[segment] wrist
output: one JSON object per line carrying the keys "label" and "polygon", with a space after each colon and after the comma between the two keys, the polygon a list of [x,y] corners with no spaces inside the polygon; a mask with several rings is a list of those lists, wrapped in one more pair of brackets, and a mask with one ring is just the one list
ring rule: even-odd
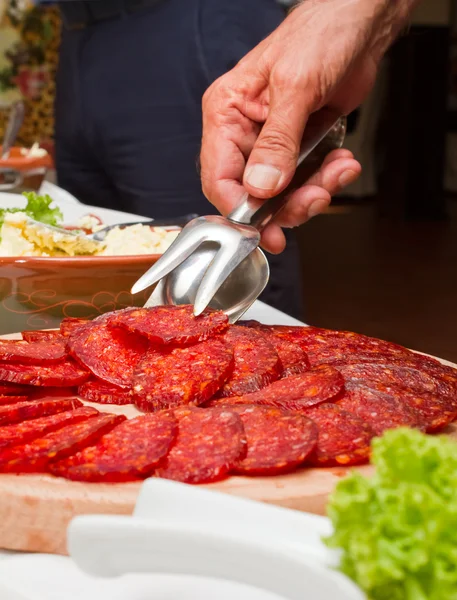
{"label": "wrist", "polygon": [[[415,8],[420,2],[420,0],[380,0],[380,4],[384,5],[381,10],[377,28],[374,33],[370,51],[375,61],[379,62],[389,48],[394,42],[409,25],[411,16]],[[370,0],[359,0],[367,3]]]}
{"label": "wrist", "polygon": [[408,24],[411,15],[415,7],[419,4],[421,0],[301,0],[291,9],[305,12],[316,8],[320,5],[329,9],[336,18],[339,14],[346,22],[353,21],[357,23],[359,30],[363,32],[366,37],[368,51],[377,62],[401,32]]}

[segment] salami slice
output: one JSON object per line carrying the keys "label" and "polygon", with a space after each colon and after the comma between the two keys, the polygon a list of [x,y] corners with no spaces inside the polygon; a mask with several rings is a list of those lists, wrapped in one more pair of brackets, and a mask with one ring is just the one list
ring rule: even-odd
{"label": "salami slice", "polygon": [[294,470],[303,463],[313,450],[316,445],[318,437],[317,428],[313,422],[302,414],[294,413],[271,407],[253,405],[229,407],[240,416],[244,427],[247,444],[247,453],[245,457],[237,462],[232,471],[238,474],[250,476],[259,476],[276,475]]}
{"label": "salami slice", "polygon": [[63,361],[58,363],[47,365],[20,364],[18,363],[4,362],[0,363],[0,381],[21,384],[27,384],[33,386],[68,387],[78,386],[88,379],[90,374],[86,369],[77,364],[69,358]]}
{"label": "salami slice", "polygon": [[147,349],[147,340],[139,336],[133,335],[118,327],[109,326],[111,315],[107,314],[100,317],[89,323],[77,328],[68,338],[67,348],[71,355],[75,358],[97,378],[125,389],[130,389],[132,376],[135,368]]}
{"label": "salami slice", "polygon": [[256,391],[266,386],[280,377],[282,370],[281,362],[277,353],[271,344],[259,332],[240,326],[231,326],[223,338],[233,348],[234,356],[234,367],[231,375],[218,394],[221,397],[238,396]]}
{"label": "salami slice", "polygon": [[35,392],[36,388],[32,386],[28,385],[15,384],[6,382],[0,382],[0,395],[29,395]]}
{"label": "salami slice", "polygon": [[42,472],[46,470],[49,463],[61,460],[95,443],[106,433],[126,418],[122,415],[100,414],[82,422],[66,426],[26,444],[9,448],[0,453],[0,472],[13,472],[17,473],[34,472]]}
{"label": "salami slice", "polygon": [[86,319],[78,318],[66,317],[61,321],[60,328],[60,333],[65,337],[69,336],[82,326],[90,322]]}
{"label": "salami slice", "polygon": [[60,399],[46,399],[23,402],[4,406],[0,406],[0,425],[8,425],[17,423],[26,420],[33,419],[66,411],[82,406],[82,404],[77,398],[70,398]]}
{"label": "salami slice", "polygon": [[186,483],[200,484],[213,482],[225,478],[240,458],[244,457],[246,450],[246,443],[243,426],[240,417],[231,411],[216,409],[202,409],[191,407],[176,410],[175,414],[178,420],[178,436],[175,444],[171,449],[163,465],[157,469],[156,475],[160,477],[175,480]]}
{"label": "salami slice", "polygon": [[415,368],[423,372],[433,376],[447,383],[457,393],[457,369],[444,364],[437,360],[419,353],[413,353],[410,355],[396,358],[389,362],[405,367]]}
{"label": "salami slice", "polygon": [[23,402],[29,400],[29,397],[25,395],[18,396],[8,395],[1,395],[0,398],[0,406],[6,405],[15,404],[19,402]]}
{"label": "salami slice", "polygon": [[282,367],[282,378],[301,373],[309,369],[309,362],[306,354],[297,343],[282,337],[275,334],[273,328],[270,326],[250,321],[248,326],[259,332],[266,338],[276,351],[280,359]]}
{"label": "salami slice", "polygon": [[346,363],[359,353],[369,359],[386,355],[394,357],[399,357],[411,355],[411,351],[397,344],[353,332],[343,331],[337,331],[311,327],[283,326],[270,326],[276,335],[297,343],[307,355],[311,365],[328,364],[334,365]]}
{"label": "salami slice", "polygon": [[5,340],[0,342],[0,361],[18,362],[24,364],[38,364],[42,365],[50,363],[59,362],[64,360],[66,356],[65,343],[58,340],[30,342],[18,340]]}
{"label": "salami slice", "polygon": [[397,363],[361,363],[357,364],[351,364],[337,367],[346,381],[357,381],[368,386],[373,383],[388,386],[392,385],[410,391],[431,393],[437,395],[443,395],[452,398],[457,402],[456,388],[447,381],[437,377],[420,369]]}
{"label": "salami slice", "polygon": [[305,329],[299,334],[302,339],[305,339],[310,347],[315,348],[319,345],[323,347],[332,345],[336,347],[339,346],[350,346],[359,348],[361,350],[366,350],[370,349],[381,354],[386,353],[400,355],[412,353],[411,351],[402,346],[395,343],[353,332],[314,328],[310,327]]}
{"label": "salami slice", "polygon": [[51,387],[41,386],[33,387],[31,386],[34,391],[28,396],[29,400],[41,399],[46,398],[67,398],[70,396],[77,396],[77,391],[78,387],[75,386],[71,387],[57,387],[59,386]]}
{"label": "salami slice", "polygon": [[233,368],[233,353],[230,347],[220,340],[210,339],[188,347],[178,348],[162,352],[153,349],[149,350],[139,365],[133,377],[133,392],[134,402],[138,408],[147,412],[187,405],[195,405],[202,404],[216,393],[228,378]]}
{"label": "salami slice", "polygon": [[49,465],[49,470],[55,475],[64,477],[72,480],[94,482],[123,482],[147,477],[164,460],[176,438],[178,430],[177,420],[172,413],[163,411],[152,415],[144,415],[123,422],[101,438],[98,443],[62,461]]}
{"label": "salami slice", "polygon": [[46,434],[64,427],[71,424],[86,420],[99,414],[96,409],[89,407],[83,407],[63,412],[22,422],[17,424],[0,427],[0,450],[13,446],[25,444]]}
{"label": "salami slice", "polygon": [[88,401],[97,403],[106,404],[122,405],[131,404],[133,400],[130,390],[126,390],[100,380],[89,380],[78,387],[78,396]]}
{"label": "salami slice", "polygon": [[309,409],[305,414],[318,426],[318,439],[317,446],[306,461],[308,465],[318,467],[343,466],[362,464],[368,462],[370,454],[370,443],[375,434],[369,425],[355,415],[344,410],[335,404],[326,403]]}
{"label": "salami slice", "polygon": [[[357,382],[350,382],[345,385],[350,390],[356,388],[371,389],[373,394],[377,394],[381,397],[388,397],[395,400],[397,404],[402,405],[402,411],[406,407],[415,411],[419,416],[422,427],[426,432],[430,433],[443,429],[457,418],[457,403],[448,397],[425,392],[419,392],[410,391],[394,386],[387,386],[377,383],[361,384]],[[341,407],[345,408],[343,402]]]}
{"label": "salami slice", "polygon": [[344,391],[344,379],[336,369],[325,365],[321,365],[301,374],[292,376],[286,379],[281,379],[256,392],[240,396],[211,400],[207,405],[212,406],[246,404],[268,405],[287,410],[298,411],[306,409],[317,404],[334,400]]}
{"label": "salami slice", "polygon": [[426,427],[426,421],[418,411],[413,407],[403,402],[396,396],[380,389],[369,389],[363,385],[347,385],[345,396],[337,402],[338,406],[347,411],[356,415],[371,426],[376,435],[381,435],[387,430],[403,426],[407,426],[425,431]]}
{"label": "salami slice", "polygon": [[21,335],[24,340],[28,342],[38,342],[59,340],[62,339],[62,334],[61,336],[60,330],[38,330],[36,331],[23,331]]}
{"label": "salami slice", "polygon": [[226,330],[228,326],[228,317],[221,311],[207,309],[198,317],[194,317],[192,305],[169,305],[129,310],[119,312],[111,321],[113,325],[122,327],[129,331],[146,337],[152,343],[162,345],[171,344],[181,346],[198,343]]}
{"label": "salami slice", "polygon": [[[274,335],[292,343],[299,345],[302,350],[307,354],[308,348],[311,346],[315,336],[320,332],[326,331],[315,327],[272,325],[268,328]],[[256,329],[258,328],[258,323],[251,321],[245,321],[244,324],[249,327]]]}
{"label": "salami slice", "polygon": [[[450,401],[448,397],[424,392],[420,393],[410,392],[405,390],[401,390],[401,398],[403,403],[417,410],[425,422],[425,431],[428,433],[436,432],[443,429],[457,419],[457,402]],[[388,393],[392,393],[391,387]]]}

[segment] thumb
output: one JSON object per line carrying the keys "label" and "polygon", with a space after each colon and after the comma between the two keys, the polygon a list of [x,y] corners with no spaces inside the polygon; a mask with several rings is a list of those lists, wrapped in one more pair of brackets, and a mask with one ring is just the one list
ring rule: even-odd
{"label": "thumb", "polygon": [[303,133],[309,112],[304,98],[295,96],[281,89],[272,90],[268,117],[259,135],[251,153],[244,172],[243,183],[246,190],[252,195],[259,198],[268,198],[274,196],[280,192],[288,185],[292,178],[296,168]]}

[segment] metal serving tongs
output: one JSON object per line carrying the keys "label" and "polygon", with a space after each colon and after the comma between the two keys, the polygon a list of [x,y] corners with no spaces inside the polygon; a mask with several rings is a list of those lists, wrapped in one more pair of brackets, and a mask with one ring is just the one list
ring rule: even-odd
{"label": "metal serving tongs", "polygon": [[1,154],[0,158],[2,161],[8,159],[11,151],[23,122],[25,114],[25,104],[21,101],[17,101],[12,107],[10,113],[1,148]]}
{"label": "metal serving tongs", "polygon": [[266,201],[255,198],[247,194],[239,206],[226,217],[218,216],[203,216],[190,221],[163,255],[132,287],[133,295],[158,282],[145,307],[169,304],[193,304],[196,317],[208,306],[225,311],[231,323],[236,322],[261,294],[269,280],[269,268],[267,259],[259,247],[261,232],[274,217],[285,207],[290,193],[306,182],[319,168],[329,152],[342,146],[346,130],[346,119],[327,107],[311,115],[305,129],[296,171],[292,181],[282,193]]}

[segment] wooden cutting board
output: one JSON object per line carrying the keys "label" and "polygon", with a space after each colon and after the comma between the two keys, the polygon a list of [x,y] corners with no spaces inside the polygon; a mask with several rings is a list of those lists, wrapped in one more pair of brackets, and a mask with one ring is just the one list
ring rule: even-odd
{"label": "wooden cutting board", "polygon": [[[90,484],[70,481],[45,475],[0,475],[0,548],[25,551],[66,554],[66,530],[71,519],[76,515],[89,514],[132,514],[141,484],[137,483],[115,484]],[[265,478],[232,477],[224,481],[206,486],[208,488],[256,500],[317,514],[325,514],[327,499],[337,482],[352,470],[342,467],[327,469],[303,469],[287,475]],[[132,416],[139,414],[133,406],[121,407],[106,405],[107,410]],[[354,468],[368,477],[374,471],[370,465]],[[457,424],[449,427],[446,433],[457,440]],[[445,361],[440,361],[451,366],[457,366]],[[100,408],[100,405],[85,403]],[[20,337],[11,335],[6,338]]]}

